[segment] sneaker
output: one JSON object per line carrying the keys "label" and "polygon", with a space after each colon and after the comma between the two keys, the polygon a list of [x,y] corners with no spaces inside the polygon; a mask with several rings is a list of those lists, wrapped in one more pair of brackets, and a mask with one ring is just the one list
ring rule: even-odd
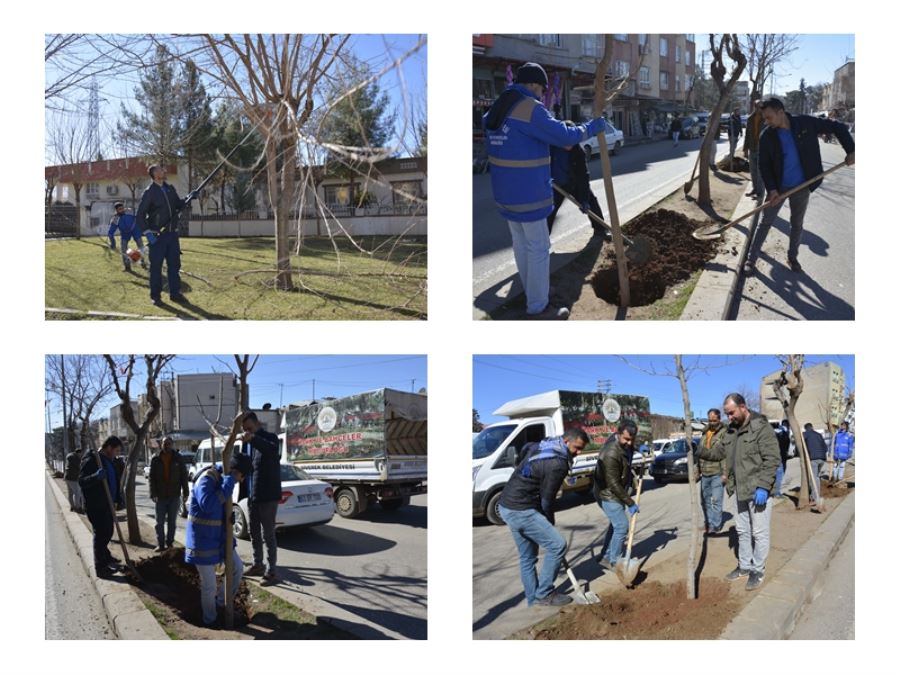
{"label": "sneaker", "polygon": [[104,579],[112,579],[115,573],[114,570],[104,566],[96,569],[96,577]]}
{"label": "sneaker", "polygon": [[572,598],[554,591],[543,598],[537,599],[534,601],[534,605],[543,606],[550,606],[554,607],[563,606],[572,603]]}
{"label": "sneaker", "polygon": [[614,570],[614,565],[608,560],[604,558],[598,558],[597,561],[599,565],[605,569],[610,570]]}
{"label": "sneaker", "polygon": [[188,301],[186,297],[182,294],[178,294],[173,296],[170,296],[170,300],[173,302],[178,303],[187,303]]}
{"label": "sneaker", "polygon": [[163,304],[162,300],[159,298],[151,298],[151,303],[152,305],[157,307],[161,307]]}
{"label": "sneaker", "polygon": [[158,553],[164,551],[167,547],[163,544],[158,544],[153,550],[153,552]]}
{"label": "sneaker", "polygon": [[789,265],[792,272],[797,273],[802,272],[802,267],[797,259],[789,259]]}
{"label": "sneaker", "polygon": [[244,575],[249,576],[262,576],[265,572],[265,567],[260,563],[255,563],[244,571]]}
{"label": "sneaker", "polygon": [[535,314],[527,314],[526,317],[530,320],[567,320],[569,316],[569,309],[564,307],[557,307],[552,304],[548,304],[542,312]]}
{"label": "sneaker", "polygon": [[764,573],[750,572],[748,581],[745,587],[746,590],[749,591],[757,589],[763,583],[764,579]]}
{"label": "sneaker", "polygon": [[728,580],[735,580],[741,577],[747,576],[752,573],[748,570],[744,570],[738,566],[724,577]]}
{"label": "sneaker", "polygon": [[271,585],[276,584],[278,580],[277,576],[274,572],[270,571],[263,574],[261,583],[264,585]]}

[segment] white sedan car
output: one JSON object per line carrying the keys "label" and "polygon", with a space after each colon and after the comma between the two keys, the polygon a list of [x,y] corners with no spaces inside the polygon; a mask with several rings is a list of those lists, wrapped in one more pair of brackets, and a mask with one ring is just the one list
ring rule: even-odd
{"label": "white sedan car", "polygon": [[[617,129],[607,120],[605,135],[607,146],[610,154],[617,154],[619,149],[624,145],[624,135],[622,131]],[[586,156],[589,160],[595,154],[599,153],[599,143],[596,135],[584,140],[583,147]]]}

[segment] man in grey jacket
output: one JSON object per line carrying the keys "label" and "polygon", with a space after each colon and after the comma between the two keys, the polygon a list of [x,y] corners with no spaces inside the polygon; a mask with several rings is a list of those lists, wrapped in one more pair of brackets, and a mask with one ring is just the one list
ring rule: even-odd
{"label": "man in grey jacket", "polygon": [[771,494],[780,460],[779,447],[775,434],[766,418],[748,409],[744,397],[737,393],[732,393],[725,398],[723,408],[730,421],[726,443],[726,461],[727,491],[729,496],[736,494],[737,510],[736,523],[739,565],[725,576],[728,580],[734,580],[740,577],[749,576],[746,589],[753,590],[759,587],[764,579],[765,563],[769,550],[772,503]]}

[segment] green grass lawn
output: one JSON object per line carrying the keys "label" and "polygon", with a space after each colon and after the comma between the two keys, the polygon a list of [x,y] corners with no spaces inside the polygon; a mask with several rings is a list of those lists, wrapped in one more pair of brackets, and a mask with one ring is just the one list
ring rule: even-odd
{"label": "green grass lawn", "polygon": [[164,319],[319,320],[424,320],[427,312],[426,239],[418,238],[365,237],[358,243],[370,253],[362,253],[345,239],[304,238],[300,256],[290,256],[296,292],[274,291],[274,240],[270,238],[182,238],[182,290],[189,303],[178,305],[168,301],[164,270],[163,307],[155,307],[150,303],[148,271],[135,264],[131,273],[123,271],[119,253],[111,251],[105,241],[97,237],[78,240],[52,240],[45,243],[45,315],[47,319],[115,319],[105,313],[118,313]]}

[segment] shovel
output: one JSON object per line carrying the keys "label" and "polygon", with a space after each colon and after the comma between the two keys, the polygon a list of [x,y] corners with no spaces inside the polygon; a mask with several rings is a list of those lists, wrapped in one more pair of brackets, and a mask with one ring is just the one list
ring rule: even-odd
{"label": "shovel", "polygon": [[[636,235],[633,239],[630,239],[623,234],[622,238],[628,248],[626,249],[625,254],[629,261],[639,266],[647,263],[652,256],[653,246],[651,240],[640,235]],[[611,227],[592,211],[588,209],[587,214],[589,218],[606,230],[611,232]],[[570,194],[564,190],[555,183],[553,183],[553,187],[562,195],[575,204],[580,206],[576,199]]]}
{"label": "shovel", "polygon": [[779,195],[778,199],[773,203],[766,202],[731,222],[724,225],[714,224],[704,225],[694,230],[692,235],[695,239],[702,240],[711,240],[719,238],[724,231],[741,222],[766,208],[771,207],[780,203],[785,199],[846,165],[846,161],[834,166],[820,174]]}
{"label": "shovel", "polygon": [[[116,531],[119,542],[121,546],[124,560],[129,574],[139,583],[143,583],[143,579],[134,566],[129,556],[122,534],[116,514],[115,506],[113,502],[106,477],[102,479],[103,486]],[[93,451],[98,468],[103,468],[103,464],[98,451],[93,449]]]}
{"label": "shovel", "polygon": [[692,172],[691,177],[687,183],[683,187],[684,194],[687,196],[692,189],[695,180],[695,176],[699,165],[701,150],[702,152],[702,146],[700,151],[698,151],[698,155]]}
{"label": "shovel", "polygon": [[[639,571],[641,562],[637,559],[631,558],[631,554],[636,521],[638,513],[637,512],[631,516],[629,527],[629,532],[625,557],[617,561],[615,569],[616,574],[620,581],[627,587],[631,587]],[[637,491],[635,497],[635,504],[639,505],[641,491],[643,479],[643,463],[641,471],[639,475]]]}
{"label": "shovel", "polygon": [[589,589],[587,583],[583,581],[577,580],[565,557],[562,562],[563,566],[572,585],[574,597],[576,604],[588,605],[602,602],[597,594]]}

